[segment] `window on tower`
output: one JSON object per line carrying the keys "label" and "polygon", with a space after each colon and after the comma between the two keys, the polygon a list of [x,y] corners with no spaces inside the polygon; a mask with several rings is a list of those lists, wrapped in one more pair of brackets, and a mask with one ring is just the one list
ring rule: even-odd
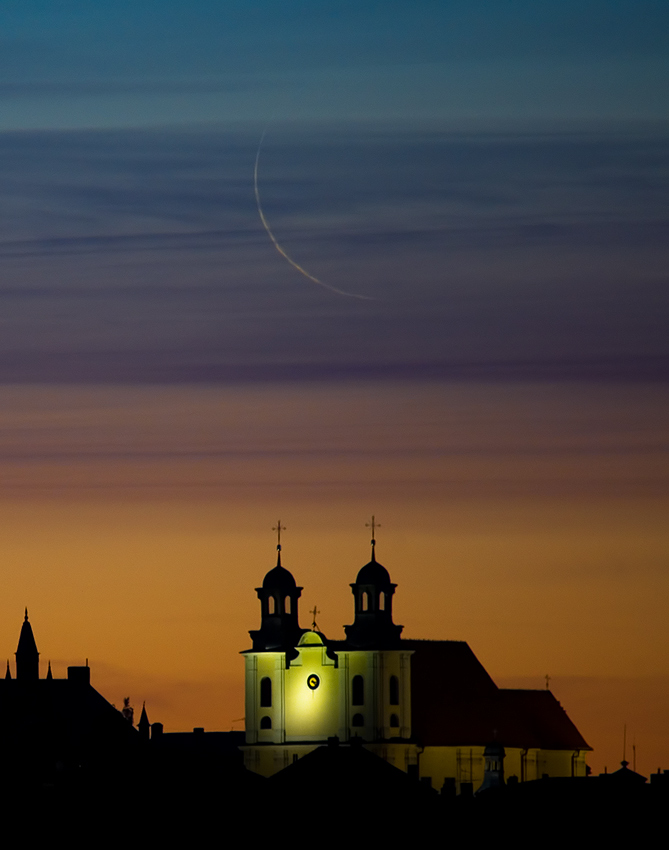
{"label": "window on tower", "polygon": [[397,676],[391,675],[389,683],[389,699],[390,705],[399,705],[399,681]]}
{"label": "window on tower", "polygon": [[362,714],[356,713],[352,719],[352,727],[360,727],[364,726],[364,718]]}
{"label": "window on tower", "polygon": [[272,722],[270,717],[266,715],[261,718],[260,725],[260,729],[272,729]]}
{"label": "window on tower", "polygon": [[360,675],[353,676],[352,685],[352,705],[356,706],[360,706],[364,705],[364,678]]}
{"label": "window on tower", "polygon": [[260,687],[260,707],[272,707],[272,683],[270,677],[265,677],[261,680]]}

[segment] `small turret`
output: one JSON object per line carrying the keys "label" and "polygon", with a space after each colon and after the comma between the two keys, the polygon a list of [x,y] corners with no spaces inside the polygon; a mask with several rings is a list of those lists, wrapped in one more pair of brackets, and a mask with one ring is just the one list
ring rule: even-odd
{"label": "small turret", "polygon": [[497,788],[504,785],[504,766],[505,750],[503,746],[495,740],[486,746],[484,752],[484,780],[477,792],[478,793],[491,788]]}

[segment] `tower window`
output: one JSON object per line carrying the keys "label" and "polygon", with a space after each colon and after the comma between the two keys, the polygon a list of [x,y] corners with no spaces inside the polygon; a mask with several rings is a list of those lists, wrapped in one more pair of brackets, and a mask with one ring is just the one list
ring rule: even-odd
{"label": "tower window", "polygon": [[362,593],[361,604],[362,611],[369,611],[369,595],[366,591]]}
{"label": "tower window", "polygon": [[400,724],[399,723],[399,718],[397,714],[391,714],[390,719],[390,727],[393,728],[398,728]]}
{"label": "tower window", "polygon": [[353,677],[352,684],[352,705],[357,706],[364,705],[364,680],[362,676],[357,675]]}
{"label": "tower window", "polygon": [[358,713],[353,716],[352,721],[352,727],[364,727],[364,718],[362,714]]}
{"label": "tower window", "polygon": [[276,612],[276,602],[275,597],[269,595],[268,602],[268,611],[269,615],[274,615]]}
{"label": "tower window", "polygon": [[261,680],[260,687],[260,707],[272,707],[272,683],[270,677],[265,677]]}
{"label": "tower window", "polygon": [[391,675],[389,682],[389,699],[390,705],[399,705],[399,681],[397,676]]}
{"label": "tower window", "polygon": [[385,610],[385,606],[386,594],[382,592],[379,595],[379,602],[378,604],[379,610]]}
{"label": "tower window", "polygon": [[291,600],[289,596],[286,596],[284,602],[284,610],[286,614],[290,614],[291,612]]}
{"label": "tower window", "polygon": [[272,722],[269,716],[266,715],[261,718],[260,725],[260,729],[272,729]]}

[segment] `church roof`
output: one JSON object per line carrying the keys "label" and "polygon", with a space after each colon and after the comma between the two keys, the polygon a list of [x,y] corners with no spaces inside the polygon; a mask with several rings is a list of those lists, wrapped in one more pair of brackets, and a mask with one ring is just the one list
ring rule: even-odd
{"label": "church roof", "polygon": [[554,696],[548,690],[521,690],[499,689],[487,673],[467,644],[463,642],[406,640],[401,645],[414,651],[412,658],[412,726],[414,736],[421,746],[484,746],[495,740],[507,747],[554,749],[591,749]]}

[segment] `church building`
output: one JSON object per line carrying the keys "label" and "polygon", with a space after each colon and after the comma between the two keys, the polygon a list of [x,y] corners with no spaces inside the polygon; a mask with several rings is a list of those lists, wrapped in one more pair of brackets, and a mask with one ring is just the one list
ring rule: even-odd
{"label": "church building", "polygon": [[392,605],[396,587],[385,568],[376,560],[374,539],[371,558],[351,586],[354,599],[354,623],[344,627],[345,640],[329,640],[317,630],[299,627],[298,604],[302,589],[281,562],[281,547],[279,543],[276,567],[269,571],[257,591],[261,609],[261,628],[250,632],[253,647],[245,652],[246,739],[243,749],[247,769],[269,777],[334,737],[342,744],[358,743],[400,769],[440,788],[477,790],[491,773],[492,756],[498,781],[514,776],[521,782],[548,776],[586,776],[585,757],[590,748],[549,690],[511,690],[498,688],[465,642],[403,639],[401,626],[393,623]]}

